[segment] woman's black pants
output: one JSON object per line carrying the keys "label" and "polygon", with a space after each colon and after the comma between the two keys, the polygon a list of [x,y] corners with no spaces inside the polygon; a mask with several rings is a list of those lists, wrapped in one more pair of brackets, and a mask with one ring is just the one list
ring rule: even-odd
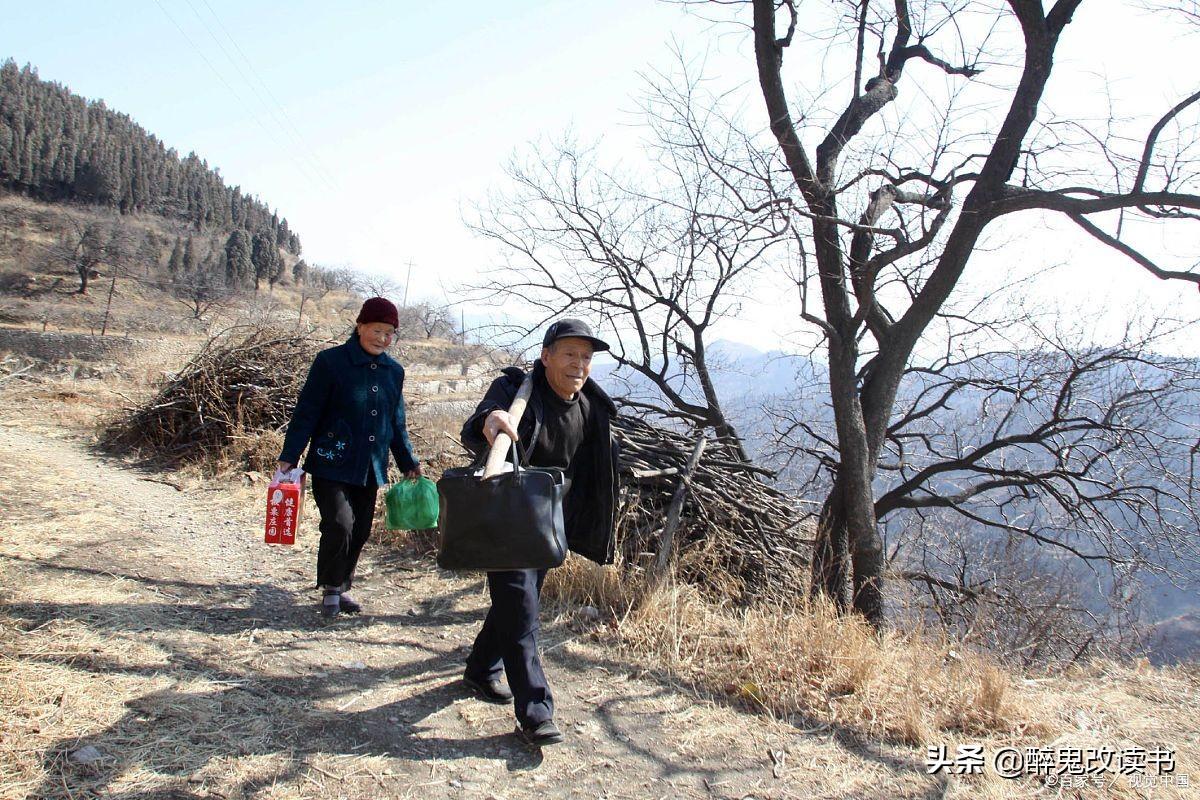
{"label": "woman's black pants", "polygon": [[364,487],[337,481],[311,476],[313,495],[320,513],[320,538],[317,562],[317,585],[324,587],[338,587],[345,591],[351,587],[354,572],[361,551],[370,536],[376,504],[377,486],[373,484]]}

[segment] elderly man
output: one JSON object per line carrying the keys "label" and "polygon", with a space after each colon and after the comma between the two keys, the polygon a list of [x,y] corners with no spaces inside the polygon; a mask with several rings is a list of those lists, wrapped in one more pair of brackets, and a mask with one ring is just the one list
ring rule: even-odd
{"label": "elderly man", "polygon": [[[479,456],[502,431],[522,443],[532,466],[563,469],[568,488],[563,504],[565,530],[571,550],[601,564],[611,563],[614,549],[613,533],[617,503],[617,450],[609,424],[616,410],[609,396],[589,377],[593,353],[609,349],[582,320],[566,318],[553,323],[545,333],[540,358],[532,370],[533,390],[525,412],[519,421],[506,412],[526,375],[518,368],[509,368],[494,382],[461,431],[462,442]],[[553,720],[553,699],[538,655],[539,597],[546,570],[488,572],[487,581],[492,604],[467,660],[464,682],[485,701],[503,704],[513,700],[520,733],[529,743],[539,746],[561,742],[563,737]],[[508,689],[500,680],[503,672],[508,677]]]}

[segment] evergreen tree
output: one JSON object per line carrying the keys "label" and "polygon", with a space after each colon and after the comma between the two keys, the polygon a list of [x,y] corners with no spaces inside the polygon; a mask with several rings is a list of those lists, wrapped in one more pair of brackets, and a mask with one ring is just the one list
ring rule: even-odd
{"label": "evergreen tree", "polygon": [[87,225],[79,245],[79,258],[76,265],[81,281],[79,291],[82,294],[87,292],[88,283],[93,271],[105,260],[106,253],[105,248],[106,239],[102,227],[95,223]]}
{"label": "evergreen tree", "polygon": [[255,233],[252,242],[252,249],[251,258],[254,268],[254,283],[255,291],[259,291],[261,280],[267,280],[273,283],[271,279],[277,268],[276,263],[279,257],[275,243],[274,236],[269,229],[263,229]]}
{"label": "evergreen tree", "polygon": [[177,237],[168,261],[167,267],[169,275],[174,278],[183,273],[185,269],[184,245],[181,239]]}
{"label": "evergreen tree", "polygon": [[172,294],[192,311],[194,319],[201,320],[205,314],[226,300],[233,290],[222,278],[219,251],[210,251],[202,263],[181,275],[172,285]]}
{"label": "evergreen tree", "polygon": [[293,281],[296,285],[300,285],[304,283],[306,279],[308,271],[308,266],[303,259],[299,259],[293,266],[292,271]]}
{"label": "evergreen tree", "polygon": [[195,245],[194,238],[190,236],[187,238],[183,256],[183,271],[188,273],[195,272],[198,267],[199,260]]}
{"label": "evergreen tree", "polygon": [[142,239],[137,249],[135,259],[142,267],[143,275],[147,278],[158,269],[161,249],[158,238],[152,231],[148,231]]}
{"label": "evergreen tree", "polygon": [[183,219],[199,232],[207,227],[225,230],[238,227],[253,231],[268,229],[278,245],[294,255],[300,254],[300,240],[266,204],[234,187],[227,187],[219,174],[193,153],[183,159],[127,116],[108,109],[101,101],[88,101],[59,84],[41,80],[33,66],[18,67],[10,58],[0,65],[0,187],[50,201],[77,199],[118,209],[122,213],[148,212]]}
{"label": "evergreen tree", "polygon": [[77,171],[74,183],[75,194],[82,199],[104,204],[110,203],[117,194],[117,186],[116,179],[102,162],[88,162]]}
{"label": "evergreen tree", "polygon": [[232,232],[226,242],[225,249],[225,268],[226,284],[231,287],[238,287],[245,286],[249,281],[252,271],[252,264],[251,260],[252,246],[250,235],[245,230],[237,229]]}

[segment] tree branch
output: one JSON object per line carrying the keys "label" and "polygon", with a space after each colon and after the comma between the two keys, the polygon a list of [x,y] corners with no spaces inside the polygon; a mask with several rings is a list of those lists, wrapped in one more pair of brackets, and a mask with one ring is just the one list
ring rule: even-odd
{"label": "tree branch", "polygon": [[1130,246],[1104,231],[1079,214],[1068,214],[1069,218],[1085,231],[1099,241],[1123,254],[1161,280],[1181,280],[1193,283],[1200,287],[1200,273],[1163,269],[1148,258]]}

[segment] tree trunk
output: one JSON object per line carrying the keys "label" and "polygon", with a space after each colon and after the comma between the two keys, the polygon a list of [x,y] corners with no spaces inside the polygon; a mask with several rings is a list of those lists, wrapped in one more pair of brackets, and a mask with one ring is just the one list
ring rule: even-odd
{"label": "tree trunk", "polygon": [[810,594],[814,597],[824,596],[830,600],[839,613],[849,610],[849,599],[847,591],[849,585],[848,528],[840,485],[835,483],[826,499],[819,516],[814,544],[811,574]]}
{"label": "tree trunk", "polygon": [[77,293],[86,295],[89,283],[89,274],[90,270],[86,268],[77,270],[80,280],[80,285]]}
{"label": "tree trunk", "polygon": [[[845,599],[839,599],[845,585],[845,559],[836,557],[843,540],[850,557],[853,609],[861,614],[877,629],[883,624],[885,611],[882,588],[883,550],[874,509],[873,480],[875,475],[877,447],[873,449],[859,392],[857,369],[858,351],[854,337],[836,329],[829,341],[829,378],[839,449],[838,473],[834,491],[826,504],[829,513],[822,513],[822,525],[829,533],[820,559],[815,558],[813,585],[823,590],[837,581],[837,591],[831,597],[837,607],[844,608]],[[843,319],[844,287],[840,282],[840,275],[825,265],[831,261],[836,268],[840,263],[831,247],[818,248],[818,258],[824,257],[822,281],[827,284],[825,298],[831,317]],[[819,237],[818,244],[832,244],[830,231],[820,230],[830,238],[824,243]]]}
{"label": "tree trunk", "polygon": [[707,422],[715,430],[718,439],[725,441],[733,448],[735,456],[743,463],[751,463],[751,459],[745,449],[743,441],[726,417],[721,406],[717,391],[708,368],[703,336],[697,333],[694,337],[693,352],[693,361],[704,398],[709,411]]}

